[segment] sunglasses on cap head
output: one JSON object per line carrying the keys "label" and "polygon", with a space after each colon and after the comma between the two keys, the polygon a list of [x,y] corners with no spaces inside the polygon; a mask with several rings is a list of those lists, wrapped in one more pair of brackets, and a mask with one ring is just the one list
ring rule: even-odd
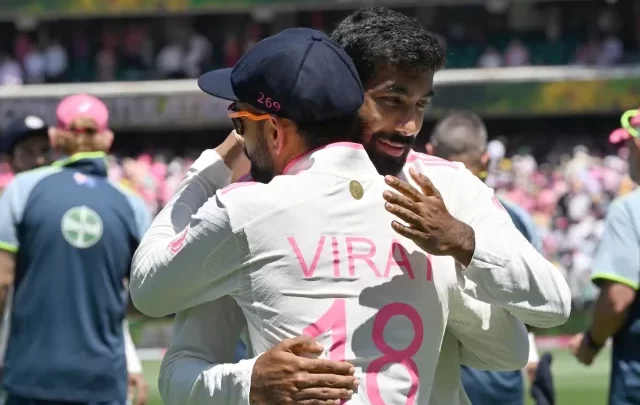
{"label": "sunglasses on cap head", "polygon": [[228,111],[228,115],[232,122],[235,130],[238,135],[244,135],[244,126],[243,122],[241,118],[245,118],[249,119],[253,121],[261,121],[269,119],[270,114],[264,114],[258,115],[251,113],[247,111],[240,111],[236,110],[236,103],[234,102],[229,106]]}

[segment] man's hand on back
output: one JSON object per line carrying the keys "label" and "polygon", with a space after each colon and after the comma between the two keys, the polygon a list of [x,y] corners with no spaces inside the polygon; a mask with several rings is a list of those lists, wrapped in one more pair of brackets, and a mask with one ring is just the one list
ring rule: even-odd
{"label": "man's hand on back", "polygon": [[350,399],[359,382],[354,376],[355,369],[350,363],[304,357],[306,355],[318,355],[322,353],[323,348],[309,337],[298,337],[285,340],[259,357],[254,366],[251,380],[250,401],[251,405],[286,405],[290,404],[321,405],[337,404],[344,400]]}
{"label": "man's hand on back", "polygon": [[447,209],[440,193],[428,178],[410,168],[410,175],[420,188],[420,191],[408,183],[392,176],[385,176],[385,182],[398,192],[386,191],[382,194],[386,202],[385,206],[388,211],[407,223],[409,225],[404,225],[397,221],[392,222],[393,229],[399,234],[412,240],[426,252],[438,256],[451,256],[466,267],[470,264],[475,250],[475,233],[471,227],[454,218]]}

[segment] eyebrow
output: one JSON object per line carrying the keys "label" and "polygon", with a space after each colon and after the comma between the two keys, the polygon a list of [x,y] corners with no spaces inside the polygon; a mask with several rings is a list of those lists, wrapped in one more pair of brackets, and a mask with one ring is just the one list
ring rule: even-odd
{"label": "eyebrow", "polygon": [[[394,85],[392,85],[385,88],[384,91],[390,92],[402,95],[407,96],[409,95],[409,91],[406,87]],[[422,96],[422,98],[435,96],[435,91],[432,89]]]}

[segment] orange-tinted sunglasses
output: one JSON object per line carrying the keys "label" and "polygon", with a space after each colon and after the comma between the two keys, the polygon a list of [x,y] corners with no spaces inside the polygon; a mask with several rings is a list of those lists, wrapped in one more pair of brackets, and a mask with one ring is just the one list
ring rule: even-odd
{"label": "orange-tinted sunglasses", "polygon": [[270,114],[266,114],[258,115],[251,113],[247,111],[235,111],[236,103],[232,103],[228,109],[228,115],[232,122],[235,130],[238,135],[244,135],[244,129],[243,121],[239,118],[245,118],[249,119],[253,121],[261,121],[269,119]]}

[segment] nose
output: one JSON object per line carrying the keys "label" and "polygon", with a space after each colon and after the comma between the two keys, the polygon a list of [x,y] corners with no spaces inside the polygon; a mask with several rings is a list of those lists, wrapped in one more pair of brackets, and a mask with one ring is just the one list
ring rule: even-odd
{"label": "nose", "polygon": [[400,134],[406,136],[415,136],[421,127],[421,122],[418,121],[418,116],[412,112],[405,115],[397,124],[396,131]]}

